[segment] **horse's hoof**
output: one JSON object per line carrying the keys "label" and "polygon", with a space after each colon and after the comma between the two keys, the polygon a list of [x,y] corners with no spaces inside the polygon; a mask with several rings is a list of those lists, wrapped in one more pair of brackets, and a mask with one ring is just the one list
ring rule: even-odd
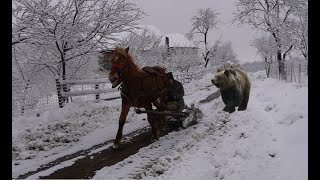
{"label": "horse's hoof", "polygon": [[119,149],[119,145],[117,144],[113,144],[112,147],[114,149]]}

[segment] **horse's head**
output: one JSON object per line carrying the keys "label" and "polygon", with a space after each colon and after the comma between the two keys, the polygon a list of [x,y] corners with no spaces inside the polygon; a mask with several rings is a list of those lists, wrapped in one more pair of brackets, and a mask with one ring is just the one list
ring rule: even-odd
{"label": "horse's head", "polygon": [[112,88],[114,88],[121,84],[122,80],[122,72],[128,68],[128,55],[129,47],[125,48],[119,48],[117,47],[112,53],[110,57],[110,60],[112,65],[111,70],[109,74],[108,78],[112,84]]}

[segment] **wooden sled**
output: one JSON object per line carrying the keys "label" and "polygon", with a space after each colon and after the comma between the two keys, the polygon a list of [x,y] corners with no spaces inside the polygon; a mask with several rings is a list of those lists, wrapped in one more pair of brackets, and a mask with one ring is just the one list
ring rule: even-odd
{"label": "wooden sled", "polygon": [[173,111],[169,110],[162,111],[156,110],[142,110],[138,108],[134,109],[137,114],[145,113],[149,113],[157,115],[163,115],[167,117],[169,117],[168,120],[173,121],[181,121],[182,124],[181,124],[183,128],[187,128],[197,123],[199,118],[203,117],[201,111],[193,106],[189,107],[185,106],[184,110],[182,110],[182,112]]}

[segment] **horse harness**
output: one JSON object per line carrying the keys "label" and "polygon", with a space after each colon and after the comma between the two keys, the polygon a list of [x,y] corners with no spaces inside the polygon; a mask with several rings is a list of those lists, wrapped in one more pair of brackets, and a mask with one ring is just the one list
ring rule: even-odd
{"label": "horse harness", "polygon": [[122,78],[122,73],[125,69],[126,68],[130,69],[129,68],[129,67],[128,63],[124,65],[113,63],[112,62],[112,66],[111,69],[115,70],[119,75],[120,78]]}
{"label": "horse harness", "polygon": [[[135,103],[139,97],[149,95],[147,96],[151,96],[152,101],[154,101],[160,96],[167,90],[167,85],[168,85],[164,79],[163,75],[162,75],[159,73],[152,70],[151,69],[150,67],[145,67],[141,69],[147,74],[141,74],[135,78],[135,81],[140,84],[140,89],[137,90],[139,95],[137,96],[133,99],[129,96],[129,89],[126,83],[121,83],[119,89],[122,95],[131,100],[131,102]],[[151,90],[144,87],[144,79],[151,76],[152,78],[153,84],[156,84],[156,77],[158,76],[162,78],[165,83],[166,83],[164,88],[160,90]]]}

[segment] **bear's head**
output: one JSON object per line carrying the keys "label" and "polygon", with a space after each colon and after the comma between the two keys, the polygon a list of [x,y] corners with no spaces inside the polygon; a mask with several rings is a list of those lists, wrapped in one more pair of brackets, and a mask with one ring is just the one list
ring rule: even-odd
{"label": "bear's head", "polygon": [[235,80],[236,72],[232,69],[222,70],[224,69],[218,69],[217,72],[214,77],[211,81],[217,88],[222,89],[220,90],[226,89],[233,86],[235,82]]}

